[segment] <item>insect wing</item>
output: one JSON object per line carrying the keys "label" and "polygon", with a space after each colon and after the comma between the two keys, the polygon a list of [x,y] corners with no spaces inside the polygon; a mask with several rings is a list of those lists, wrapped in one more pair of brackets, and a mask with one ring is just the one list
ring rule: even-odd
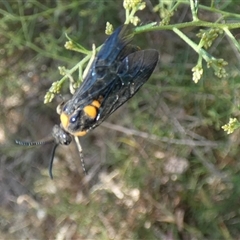
{"label": "insect wing", "polygon": [[133,35],[131,35],[127,36],[129,28],[129,26],[127,25],[123,25],[115,30],[113,34],[106,40],[103,46],[99,52],[97,56],[96,64],[96,68],[103,67],[107,67],[112,66],[115,61],[117,60],[121,60],[122,54],[121,54],[125,48],[130,42],[132,39]]}
{"label": "insect wing", "polygon": [[105,42],[95,59],[91,66],[89,71],[85,79],[79,89],[75,93],[72,98],[72,102],[76,108],[84,103],[84,105],[88,104],[101,93],[103,96],[105,93],[109,88],[109,84],[110,86],[114,80],[114,79],[111,75],[110,71],[113,72],[118,68],[124,58],[132,52],[136,51],[136,47],[128,45],[131,40],[131,36],[126,37],[127,32],[129,27],[125,24],[124,26],[117,28],[114,32]]}
{"label": "insect wing", "polygon": [[119,68],[116,76],[115,77],[114,83],[109,90],[109,94],[107,98],[105,98],[100,108],[96,123],[93,128],[97,126],[107,118],[111,114],[118,108],[134,95],[140,88],[149,78],[154,70],[158,61],[159,53],[155,50],[150,49],[150,50],[137,51],[127,56],[123,61]]}

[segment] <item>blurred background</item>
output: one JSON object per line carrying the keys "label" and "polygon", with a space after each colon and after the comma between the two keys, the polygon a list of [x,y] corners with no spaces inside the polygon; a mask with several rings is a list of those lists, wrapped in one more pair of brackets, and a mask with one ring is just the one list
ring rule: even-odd
{"label": "blurred background", "polygon": [[[185,239],[240,239],[240,191],[239,130],[228,136],[221,128],[233,113],[238,117],[240,75],[239,70],[240,55],[224,35],[217,39],[209,51],[216,57],[223,58],[229,63],[228,68],[229,78],[219,79],[215,77],[212,70],[204,66],[204,75],[198,84],[193,83],[191,70],[196,64],[197,54],[171,31],[159,31],[137,35],[132,42],[143,49],[152,48],[159,50],[161,58],[155,71],[149,80],[134,97],[113,114],[100,126],[81,139],[86,167],[89,173],[86,177],[83,173],[78,152],[73,141],[70,146],[58,146],[53,167],[54,180],[49,179],[48,168],[52,148],[52,144],[31,148],[14,145],[14,138],[29,141],[42,139],[50,135],[54,125],[60,123],[56,108],[61,101],[57,96],[51,104],[43,104],[44,95],[53,82],[61,78],[58,69],[59,65],[70,69],[85,56],[65,49],[66,34],[90,50],[93,42],[99,47],[107,37],[104,32],[107,21],[111,22],[115,28],[124,23],[125,13],[121,1],[35,1],[0,1],[0,112],[1,116],[0,121],[0,239],[7,239]],[[146,1],[146,8],[138,14],[143,24],[160,21],[159,13],[152,11],[159,1]],[[179,23],[192,20],[191,13],[188,5],[183,5],[178,8],[170,23]],[[218,1],[219,8],[226,11],[239,13],[240,6],[230,1]],[[200,10],[200,19],[214,22],[218,15]],[[196,35],[200,28],[185,28],[184,33],[193,40],[199,41]],[[70,96],[67,82],[61,92],[67,100]],[[239,32],[233,31],[234,36],[238,36]]]}

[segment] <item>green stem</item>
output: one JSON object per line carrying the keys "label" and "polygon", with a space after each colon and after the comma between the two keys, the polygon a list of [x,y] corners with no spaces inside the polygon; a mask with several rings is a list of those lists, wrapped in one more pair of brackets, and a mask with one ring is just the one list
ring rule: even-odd
{"label": "green stem", "polygon": [[87,62],[88,62],[91,57],[91,54],[88,55],[82,59],[79,63],[75,65],[72,69],[68,70],[68,74],[64,76],[64,77],[59,80],[60,85],[61,84],[67,79],[69,74],[71,75],[73,73],[81,66]]}
{"label": "green stem", "polygon": [[125,16],[126,14],[125,19],[126,17],[125,24],[129,24],[130,20],[129,22],[129,13],[130,15],[129,9],[126,9],[125,12]]}
{"label": "green stem", "polygon": [[198,5],[199,9],[200,9],[212,12],[213,13],[218,13],[224,16],[225,17],[231,17],[240,18],[240,14],[233,13],[224,11],[214,8],[205,6],[206,5],[199,5],[201,4]]}
{"label": "green stem", "polygon": [[[98,52],[101,48],[101,46],[97,48],[92,51],[86,56],[78,63],[72,68],[69,71],[68,69],[68,74],[70,74],[70,75],[74,73],[77,69],[81,68],[81,66],[82,66],[90,60],[90,59],[93,55],[95,56],[97,50]],[[66,74],[64,77],[59,80],[60,84],[62,84],[68,77]],[[92,62],[91,62],[89,66],[90,69],[90,66]],[[94,60],[93,58],[92,61]]]}
{"label": "green stem", "polygon": [[213,57],[209,56],[209,54],[199,46],[191,40],[184,34],[178,29],[177,28],[173,28],[173,31],[182,39],[190,46],[191,46],[193,50],[197,52],[197,53],[203,57],[206,62],[210,61]]}
{"label": "green stem", "polygon": [[61,61],[69,63],[67,62],[69,62],[69,58],[53,54],[50,52],[44,50],[31,42],[26,42],[25,45],[26,46],[37,52],[42,55],[42,56],[51,58],[56,59]]}
{"label": "green stem", "polygon": [[238,50],[240,53],[240,46],[238,42],[234,36],[232,34],[227,27],[225,28],[223,28],[223,29],[229,38],[231,39],[235,46]]}
{"label": "green stem", "polygon": [[[198,9],[200,9],[208,11],[212,13],[218,13],[226,17],[231,17],[240,18],[240,14],[233,13],[225,11],[220,10],[214,7],[213,8],[213,4],[212,2],[210,7],[204,5],[198,4]],[[189,5],[189,0],[180,0],[178,5],[183,4]]]}
{"label": "green stem", "polygon": [[173,28],[173,31],[182,39],[190,46],[195,50],[193,51],[195,51],[200,54],[200,52],[201,48],[195,43],[188,38],[185,34],[178,29],[177,28]]}
{"label": "green stem", "polygon": [[152,26],[148,24],[149,25],[138,26],[140,27],[135,28],[135,34],[137,34],[145,32],[163,30],[169,30],[185,28],[190,27],[202,27],[215,28],[219,28],[224,30],[224,28],[233,29],[235,29],[240,28],[240,22],[236,23],[214,23],[198,20],[200,21],[180,23],[176,24],[160,26]]}
{"label": "green stem", "polygon": [[[17,15],[13,13],[10,13],[0,8],[0,11],[1,21],[4,16],[7,20],[18,21],[20,21],[20,16],[23,20],[28,21],[26,20],[31,21],[40,17],[48,17],[53,14],[56,10],[56,8],[55,7],[51,8],[47,8],[47,6],[44,11],[32,14],[33,15]],[[85,2],[83,1],[77,1],[65,5],[61,5],[58,9],[59,12],[65,12],[69,9],[71,9],[80,8],[80,4],[81,5]]]}
{"label": "green stem", "polygon": [[190,2],[190,6],[192,14],[193,20],[194,22],[199,21],[197,14],[196,6],[195,5],[194,0],[189,0]]}

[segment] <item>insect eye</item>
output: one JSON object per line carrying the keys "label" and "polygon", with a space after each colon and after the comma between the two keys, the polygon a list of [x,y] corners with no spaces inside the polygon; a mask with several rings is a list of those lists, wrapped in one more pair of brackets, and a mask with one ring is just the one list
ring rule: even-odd
{"label": "insect eye", "polygon": [[72,115],[70,119],[70,123],[74,124],[76,122],[80,115],[81,111],[77,111],[77,113],[76,113],[73,115]]}
{"label": "insect eye", "polygon": [[75,123],[77,118],[74,116],[70,118],[70,123]]}
{"label": "insect eye", "polygon": [[72,140],[71,136],[69,135],[64,134],[63,137],[63,141],[64,145],[69,145]]}

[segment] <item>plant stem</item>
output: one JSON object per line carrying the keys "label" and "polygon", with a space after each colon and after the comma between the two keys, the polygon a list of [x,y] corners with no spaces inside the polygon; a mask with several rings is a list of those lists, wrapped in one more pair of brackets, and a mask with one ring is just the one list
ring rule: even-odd
{"label": "plant stem", "polygon": [[176,24],[160,26],[159,25],[157,26],[145,25],[135,28],[135,34],[137,34],[145,32],[161,30],[169,30],[185,28],[190,27],[202,27],[215,28],[219,28],[224,30],[224,28],[233,29],[235,29],[240,28],[240,22],[236,23],[215,23],[203,21],[199,20],[200,21],[180,23]]}
{"label": "plant stem", "polygon": [[198,1],[196,0],[189,0],[190,2],[190,6],[192,14],[193,20],[194,22],[199,21],[197,14],[196,6],[195,5],[195,1]]}
{"label": "plant stem", "polygon": [[225,28],[223,28],[223,29],[229,38],[231,39],[235,46],[238,50],[240,53],[240,46],[238,42],[234,36],[232,34],[227,27]]}
{"label": "plant stem", "polygon": [[177,28],[173,28],[173,31],[182,39],[190,46],[191,46],[193,50],[197,52],[197,53],[203,57],[206,62],[210,61],[212,58],[207,52],[191,40],[184,34],[178,29]]}

